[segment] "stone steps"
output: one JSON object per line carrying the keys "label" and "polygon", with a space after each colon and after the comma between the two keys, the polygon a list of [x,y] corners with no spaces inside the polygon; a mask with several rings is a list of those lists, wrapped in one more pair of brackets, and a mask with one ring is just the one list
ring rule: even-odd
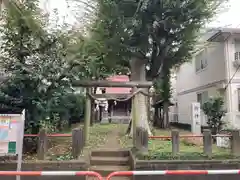
{"label": "stone steps", "polygon": [[121,165],[119,166],[124,165],[128,165],[129,159],[129,157],[103,157],[93,156],[92,158],[91,156],[90,163],[92,165]]}
{"label": "stone steps", "polygon": [[[100,173],[103,177],[105,177],[111,173],[115,171],[127,171],[131,169],[129,165],[129,152],[128,150],[120,149],[103,149],[101,150],[95,150],[91,152],[90,163],[90,170],[93,171]],[[124,180],[129,179],[128,177],[114,177],[113,180]],[[86,179],[90,180],[89,177]]]}
{"label": "stone steps", "polygon": [[126,171],[130,170],[129,166],[112,166],[114,165],[109,166],[103,165],[100,165],[96,166],[91,166],[90,170],[93,171],[100,173],[103,177],[105,177],[111,173],[115,171]]}
{"label": "stone steps", "polygon": [[[131,177],[112,177],[111,180],[132,180]],[[94,177],[86,177],[86,180],[100,180],[98,178]],[[103,177],[103,180],[106,180],[107,178],[108,177]]]}
{"label": "stone steps", "polygon": [[99,150],[95,150],[91,152],[91,157],[97,156],[100,157],[129,157],[129,151],[124,149],[101,149]]}

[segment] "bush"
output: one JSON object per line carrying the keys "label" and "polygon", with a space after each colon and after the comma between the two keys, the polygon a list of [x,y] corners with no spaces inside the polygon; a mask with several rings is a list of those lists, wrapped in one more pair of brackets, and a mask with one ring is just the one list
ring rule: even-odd
{"label": "bush", "polygon": [[226,112],[224,109],[224,103],[223,98],[219,96],[220,97],[211,97],[208,101],[203,104],[201,108],[207,117],[207,122],[208,126],[211,131],[213,135],[215,135],[220,132],[223,127],[224,123],[223,118],[224,115],[225,117]]}
{"label": "bush", "polygon": [[68,109],[69,117],[68,122],[69,120],[69,124],[73,124],[79,122],[80,122],[80,120],[84,117],[85,101],[85,96],[77,94],[70,94],[67,96],[68,102],[68,104],[66,108]]}
{"label": "bush", "polygon": [[85,98],[83,95],[79,94],[70,93],[67,93],[63,94],[56,94],[56,95],[52,100],[49,106],[49,118],[52,124],[53,120],[55,124],[53,125],[57,127],[57,130],[61,130],[63,127],[63,126],[68,124],[69,126],[74,123],[79,122],[80,122],[81,117],[83,117],[85,104]]}
{"label": "bush", "polygon": [[[69,126],[73,123],[80,122],[80,119],[83,117],[84,113],[85,101],[85,97],[79,94],[67,93],[65,95],[56,93],[54,97],[53,98],[49,100],[49,102],[48,106],[46,106],[47,117],[45,119],[39,120],[40,119],[30,120],[26,121],[25,133],[30,134],[34,133],[35,134],[39,132],[39,129],[43,128],[46,129],[47,133],[56,133],[60,131],[65,128],[67,124]],[[23,142],[24,150],[23,148],[24,153],[36,153],[37,147],[37,138],[33,137],[26,137]]]}

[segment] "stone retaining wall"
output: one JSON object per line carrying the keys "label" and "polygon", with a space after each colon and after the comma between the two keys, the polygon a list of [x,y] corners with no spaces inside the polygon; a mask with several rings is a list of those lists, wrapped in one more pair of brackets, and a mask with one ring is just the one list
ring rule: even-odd
{"label": "stone retaining wall", "polygon": [[[234,160],[214,161],[216,160],[200,161],[172,161],[174,160],[168,161],[150,161],[136,160],[134,165],[134,169],[137,170],[207,170],[228,169],[240,169],[240,161]],[[180,175],[156,176],[150,175],[148,176],[135,176],[134,179],[137,180],[148,180],[146,179],[153,180],[224,180],[229,179],[234,180],[238,180],[240,179],[240,175],[184,175],[178,176]]]}
{"label": "stone retaining wall", "polygon": [[[24,162],[22,165],[22,170],[25,171],[83,171],[87,169],[86,163],[83,161],[62,161],[64,162],[58,161],[40,161],[36,162]],[[85,180],[85,176],[66,176],[68,177],[62,176],[43,176],[27,177],[22,176],[20,180],[67,180]],[[17,166],[16,162],[0,162],[0,171],[16,171]],[[8,180],[16,180],[16,176],[2,176],[1,179]]]}

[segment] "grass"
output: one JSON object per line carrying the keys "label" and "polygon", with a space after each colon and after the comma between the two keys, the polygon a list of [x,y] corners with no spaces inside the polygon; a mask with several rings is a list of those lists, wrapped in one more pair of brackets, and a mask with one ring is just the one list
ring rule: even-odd
{"label": "grass", "polygon": [[[82,155],[86,160],[88,157],[89,152],[94,149],[100,148],[105,145],[107,136],[116,126],[115,124],[95,124],[89,128],[89,139],[85,147],[84,148]],[[55,143],[56,144],[52,147],[54,148],[49,149],[49,157],[51,157],[51,160],[67,160],[72,159],[71,152],[71,138],[67,137],[57,138],[59,137],[53,137],[53,143]],[[83,124],[79,124],[76,126],[72,128],[80,127],[83,128]],[[64,132],[67,133],[71,133],[70,129],[69,132]]]}
{"label": "grass", "polygon": [[[234,157],[230,155],[230,149],[219,148],[213,145],[213,157],[208,157],[203,154],[203,146],[194,144],[196,140],[190,141],[186,139],[180,139],[180,153],[176,156],[172,156],[172,145],[170,140],[155,139],[153,140],[149,140],[149,149],[147,154],[143,155],[137,155],[138,159],[157,160],[171,160],[175,159],[182,160],[193,160],[216,159],[238,159],[238,157]],[[115,129],[119,131],[118,137],[112,137],[119,141],[122,148],[132,148],[133,141],[130,137],[126,135],[126,132],[128,125],[124,124],[94,124],[90,129],[89,140],[84,148],[82,156],[88,161],[88,155],[91,150],[97,149],[103,147],[107,142],[107,138],[111,132],[115,130]],[[47,156],[47,160],[67,160],[72,159],[71,154],[71,137],[50,137],[51,147],[48,151]],[[152,133],[156,136],[170,136],[170,130],[153,129]],[[188,134],[191,134],[187,131],[179,130],[181,135]],[[31,155],[30,160],[36,159],[36,155]],[[70,129],[63,133],[71,133]],[[84,127],[78,124],[77,127]],[[198,139],[199,143],[202,141]]]}
{"label": "grass", "polygon": [[186,143],[186,141],[181,139],[180,144],[180,151],[178,155],[176,156],[172,156],[172,144],[170,140],[161,140],[155,139],[157,140],[150,140],[149,143],[149,151],[147,155],[139,155],[140,160],[141,159],[146,159],[167,160],[173,159],[184,160],[191,160],[212,159],[226,159],[233,158],[230,154],[228,149],[219,148],[214,145],[213,146],[213,153],[211,157],[209,157],[203,154],[203,146],[197,145],[190,143]]}
{"label": "grass", "polygon": [[[178,155],[176,156],[172,156],[172,145],[170,140],[156,139],[151,139],[150,141],[149,139],[148,149],[149,147],[148,153],[144,155],[137,155],[138,159],[149,160],[193,160],[220,159],[235,159],[239,157],[233,157],[230,153],[230,149],[220,148],[215,145],[213,145],[213,152],[211,157],[207,157],[207,156],[203,154],[203,147],[200,142],[201,142],[201,139],[196,139],[192,140],[186,139],[181,139],[180,142],[180,151]],[[130,148],[132,147],[132,139],[131,139],[123,134],[119,135],[121,136],[121,143],[123,147]],[[171,132],[168,130],[158,129],[154,129],[152,133],[156,136],[170,136]],[[181,130],[180,130],[180,135],[188,134],[189,136],[190,132]],[[195,144],[196,140],[197,141],[199,142]]]}
{"label": "grass", "polygon": [[[88,152],[93,149],[101,148],[101,147],[105,145],[107,137],[113,130],[114,129],[118,127],[117,124],[96,124],[90,128],[90,130],[89,141],[87,143],[85,148],[84,149],[85,152]],[[87,153],[83,153],[85,154]]]}
{"label": "grass", "polygon": [[[46,159],[51,161],[56,160],[67,160],[72,159],[71,154],[71,144],[72,140],[71,137],[48,137],[48,150],[46,154]],[[73,124],[70,128],[65,128],[60,132],[56,134],[71,134],[72,129],[80,126],[80,124],[78,122],[77,124]],[[32,154],[24,154],[24,160],[37,160],[37,154]]]}
{"label": "grass", "polygon": [[[89,140],[84,148],[82,155],[82,156],[87,158],[90,151],[94,149],[100,148],[106,144],[107,135],[119,126],[116,124],[94,124],[89,130]],[[46,154],[46,159],[51,161],[56,160],[62,161],[63,160],[71,160],[72,158],[71,154],[72,150],[72,149],[71,145],[72,141],[71,137],[49,137],[49,141],[48,146],[49,148],[47,153]],[[73,128],[75,128],[79,127],[83,128],[83,124],[76,124],[71,127],[71,128],[66,129],[60,133],[63,133],[70,134]],[[35,154],[27,154],[29,155],[25,155],[25,160],[37,160],[37,155]]]}

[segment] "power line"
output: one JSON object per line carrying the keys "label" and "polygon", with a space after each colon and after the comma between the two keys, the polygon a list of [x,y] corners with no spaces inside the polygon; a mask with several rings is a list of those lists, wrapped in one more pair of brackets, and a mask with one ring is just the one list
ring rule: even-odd
{"label": "power line", "polygon": [[[229,80],[224,89],[225,92],[226,90],[231,82],[232,82],[233,79],[240,68],[240,64],[239,63],[234,73],[230,79]],[[230,33],[225,40],[225,41],[229,39],[228,38],[233,34],[231,33]],[[240,24],[239,24],[236,26],[237,29],[238,27]]]}
{"label": "power line", "polygon": [[231,78],[229,80],[227,84],[224,89],[225,91],[233,79],[240,68],[240,64],[239,64]]}

